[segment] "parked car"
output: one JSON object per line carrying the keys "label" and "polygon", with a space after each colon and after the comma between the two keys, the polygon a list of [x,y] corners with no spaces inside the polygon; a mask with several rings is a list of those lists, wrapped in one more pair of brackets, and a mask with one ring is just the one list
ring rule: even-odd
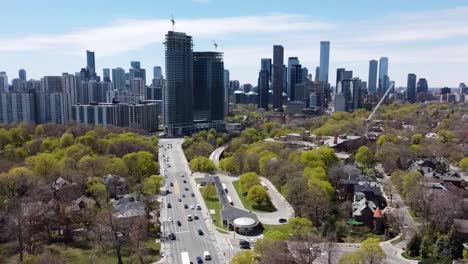
{"label": "parked car", "polygon": [[287,223],[287,219],[283,218],[279,218],[278,221],[280,223]]}

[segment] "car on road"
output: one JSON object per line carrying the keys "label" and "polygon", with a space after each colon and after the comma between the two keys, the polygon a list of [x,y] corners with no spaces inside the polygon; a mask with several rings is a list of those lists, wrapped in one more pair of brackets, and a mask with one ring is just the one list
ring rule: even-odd
{"label": "car on road", "polygon": [[201,206],[199,205],[196,206],[197,210],[201,210]]}
{"label": "car on road", "polygon": [[185,180],[183,180],[183,183],[187,183],[187,181]]}
{"label": "car on road", "polygon": [[175,185],[171,182],[170,185],[172,187]]}
{"label": "car on road", "polygon": [[193,210],[195,208],[194,205],[190,205],[190,209]]}
{"label": "car on road", "polygon": [[204,251],[203,256],[205,260],[211,260],[211,256],[209,252],[208,251]]}
{"label": "car on road", "polygon": [[203,229],[198,229],[198,231],[197,231],[200,236],[204,235],[203,231],[201,230]]}
{"label": "car on road", "polygon": [[202,264],[203,263],[203,259],[199,256],[197,256],[197,262],[198,264]]}
{"label": "car on road", "polygon": [[184,177],[184,174],[181,174],[181,177]]}
{"label": "car on road", "polygon": [[245,240],[240,240],[239,243],[241,249],[248,249],[252,248],[250,246],[250,242],[249,242]]}
{"label": "car on road", "polygon": [[193,219],[191,215],[187,215],[187,220],[189,221],[193,221]]}
{"label": "car on road", "polygon": [[194,218],[195,220],[199,220],[199,219],[198,215],[195,215]]}
{"label": "car on road", "polygon": [[182,202],[182,199],[180,198],[179,197],[178,202]]}
{"label": "car on road", "polygon": [[189,191],[190,190],[186,187],[185,186],[185,191]]}
{"label": "car on road", "polygon": [[172,207],[171,203],[168,203],[167,206],[167,208],[172,208]]}
{"label": "car on road", "polygon": [[280,223],[287,223],[287,219],[283,218],[279,218],[278,221]]}
{"label": "car on road", "polygon": [[177,225],[180,226],[182,225],[180,221],[177,221]]}
{"label": "car on road", "polygon": [[170,233],[169,236],[170,239],[172,240],[176,240],[176,237],[174,233]]}
{"label": "car on road", "polygon": [[170,222],[174,221],[173,220],[172,217],[169,217],[167,221]]}
{"label": "car on road", "polygon": [[182,197],[185,198],[187,196],[184,194],[182,194]]}
{"label": "car on road", "polygon": [[184,208],[187,209],[188,209],[188,205],[186,204],[184,204]]}
{"label": "car on road", "polygon": [[191,197],[195,197],[194,193],[191,193]]}

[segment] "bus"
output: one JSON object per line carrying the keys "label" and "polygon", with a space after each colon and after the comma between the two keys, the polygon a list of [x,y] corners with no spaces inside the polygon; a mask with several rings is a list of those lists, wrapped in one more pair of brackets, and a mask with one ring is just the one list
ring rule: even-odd
{"label": "bus", "polygon": [[222,182],[222,187],[226,194],[227,192],[228,194],[228,190],[225,184],[223,183]]}
{"label": "bus", "polygon": [[188,252],[181,252],[181,254],[182,264],[190,264],[190,261]]}
{"label": "bus", "polygon": [[262,181],[260,182],[263,187],[267,190],[268,190],[268,188],[266,184]]}
{"label": "bus", "polygon": [[228,194],[227,199],[229,203],[229,204],[233,206],[234,205],[232,200],[230,196]]}

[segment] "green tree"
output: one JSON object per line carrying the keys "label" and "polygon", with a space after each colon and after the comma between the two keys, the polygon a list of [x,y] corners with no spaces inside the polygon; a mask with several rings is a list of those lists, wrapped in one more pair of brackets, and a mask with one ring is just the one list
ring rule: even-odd
{"label": "green tree", "polygon": [[468,157],[463,158],[461,161],[460,159],[459,166],[463,171],[464,171],[468,173]]}
{"label": "green tree", "polygon": [[294,217],[289,220],[288,225],[292,236],[296,238],[301,238],[305,236],[310,233],[311,230],[313,225],[311,221],[306,218],[300,217]]}
{"label": "green tree", "polygon": [[448,234],[447,235],[448,238],[451,251],[451,258],[454,259],[459,259],[463,257],[463,251],[464,247],[463,244],[457,236],[457,234],[456,229],[452,226]]}
{"label": "green tree", "polygon": [[35,135],[42,136],[40,135],[44,135],[45,132],[44,125],[42,124],[40,124],[36,126],[35,131]]}
{"label": "green tree", "polygon": [[40,147],[40,151],[43,152],[51,153],[55,150],[60,147],[59,141],[57,139],[53,138],[47,138],[43,140]]}
{"label": "green tree", "polygon": [[240,176],[239,181],[241,191],[245,194],[249,191],[251,187],[256,185],[260,185],[260,179],[256,172],[249,172],[247,173],[245,173]]}
{"label": "green tree", "polygon": [[232,157],[223,158],[225,159],[220,160],[219,164],[219,168],[222,169],[222,170],[232,174],[236,174],[240,173],[239,168],[236,161],[235,162],[235,157],[231,156]]}
{"label": "green tree", "polygon": [[362,254],[361,256],[359,249],[358,251],[345,253],[340,258],[338,262],[338,264],[361,264],[365,263],[363,261]]}
{"label": "green tree", "polygon": [[157,164],[154,160],[153,154],[145,151],[138,151],[140,152],[132,153],[128,154],[123,157],[123,161],[124,161],[128,169],[128,171],[130,182],[133,185],[140,183],[147,177],[157,172]]}
{"label": "green tree", "polygon": [[208,158],[204,157],[196,157],[190,161],[190,168],[194,171],[210,173],[214,172],[216,169],[215,165],[214,165],[213,161]]}
{"label": "green tree", "polygon": [[424,139],[424,136],[418,133],[411,136],[411,143],[417,145],[421,144],[423,139]]}
{"label": "green tree", "polygon": [[153,175],[148,178],[146,178],[143,182],[143,193],[150,195],[153,195],[158,194],[161,187],[164,181],[164,177],[163,177],[159,175]]}
{"label": "green tree", "polygon": [[356,160],[361,167],[362,169],[369,168],[372,164],[374,160],[374,157],[372,153],[368,147],[366,146],[361,146],[358,150],[355,157]]}
{"label": "green tree", "polygon": [[95,157],[90,156],[86,155],[88,156],[84,156],[79,160],[78,165],[78,167],[81,173],[84,174],[85,178],[89,177],[93,177],[95,176],[100,177],[104,176],[104,164],[102,163],[102,159]]}
{"label": "green tree", "polygon": [[360,252],[361,256],[365,263],[373,264],[382,263],[383,261],[386,257],[386,255],[382,248],[380,247],[379,243],[379,239],[375,238],[369,238],[360,243]]}
{"label": "green tree", "polygon": [[74,141],[74,138],[72,134],[70,133],[65,133],[61,136],[60,141],[60,146],[63,148],[69,147],[69,146],[73,145]]}
{"label": "green tree", "polygon": [[255,254],[251,251],[241,251],[237,253],[236,253],[231,260],[230,264],[254,264],[256,263],[255,258]]}
{"label": "green tree", "polygon": [[9,134],[8,131],[3,128],[0,128],[0,149],[2,149],[7,145],[12,142]]}
{"label": "green tree", "polygon": [[321,158],[320,153],[319,155],[316,151],[310,150],[308,151],[306,151],[301,154],[300,162],[304,165],[308,167],[314,168],[315,167],[325,167],[325,165]]}
{"label": "green tree", "polygon": [[249,189],[247,197],[248,200],[255,203],[260,206],[260,205],[269,203],[270,201],[268,194],[264,187],[260,185],[254,185]]}
{"label": "green tree", "polygon": [[400,193],[403,191],[403,178],[405,174],[405,172],[401,170],[395,170],[391,175],[391,181],[392,183]]}
{"label": "green tree", "polygon": [[106,174],[118,175],[124,177],[126,177],[128,174],[128,169],[126,164],[121,158],[116,157],[108,159],[104,167],[105,173]]}
{"label": "green tree", "polygon": [[438,138],[441,142],[445,143],[449,142],[453,140],[454,136],[453,132],[446,130],[441,130],[436,134],[438,134]]}
{"label": "green tree", "polygon": [[307,167],[304,170],[304,176],[309,179],[315,179],[323,181],[326,181],[327,179],[327,174],[326,170],[322,167],[317,167],[313,168]]}
{"label": "green tree", "polygon": [[432,251],[432,240],[428,235],[424,235],[421,241],[419,254],[418,255],[422,258],[424,259],[429,258]]}
{"label": "green tree", "polygon": [[313,150],[313,151],[317,152],[320,156],[325,165],[325,167],[330,167],[334,165],[339,162],[339,160],[335,153],[334,149],[324,146],[322,146],[318,148]]}
{"label": "green tree", "polygon": [[108,196],[106,187],[103,182],[101,178],[98,177],[94,177],[90,179],[86,185],[86,193],[91,196],[98,202],[102,205],[107,199]]}
{"label": "green tree", "polygon": [[423,180],[423,176],[418,171],[414,171],[407,174],[403,177],[403,193],[405,197],[406,197],[408,193],[410,193],[413,188],[417,187],[420,181],[421,182]]}
{"label": "green tree", "polygon": [[11,169],[6,173],[0,173],[0,196],[3,196],[11,198],[17,196],[22,196],[25,194],[30,183],[33,182],[33,172],[28,169],[29,168],[23,167],[16,167]]}
{"label": "green tree", "polygon": [[217,192],[215,186],[212,184],[208,184],[202,188],[201,189],[201,193],[204,198],[204,199],[209,200],[215,200],[217,196]]}
{"label": "green tree", "polygon": [[46,178],[46,180],[51,181],[53,176],[56,174],[58,167],[57,169],[58,160],[51,154],[45,153],[41,153],[37,155],[32,157],[27,158],[27,163],[31,165],[33,171],[36,175],[41,176]]}
{"label": "green tree", "polygon": [[451,258],[451,251],[450,242],[447,235],[440,235],[435,244],[434,251],[434,256],[438,258],[438,259]]}
{"label": "green tree", "polygon": [[65,156],[75,160],[75,161],[79,161],[82,157],[87,156],[85,155],[92,156],[93,154],[93,150],[89,147],[79,143],[77,144],[72,145],[65,149]]}
{"label": "green tree", "polygon": [[19,127],[12,128],[8,131],[9,137],[11,141],[16,147],[20,147],[21,146],[26,142],[31,139],[31,138],[28,131],[22,126],[17,126]]}

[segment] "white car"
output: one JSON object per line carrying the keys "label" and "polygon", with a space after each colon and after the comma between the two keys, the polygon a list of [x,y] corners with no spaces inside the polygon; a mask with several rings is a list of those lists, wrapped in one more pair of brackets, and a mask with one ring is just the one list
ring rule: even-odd
{"label": "white car", "polygon": [[195,208],[194,205],[190,205],[190,209],[193,210]]}
{"label": "white car", "polygon": [[173,221],[172,217],[170,217],[166,220],[169,222],[172,222]]}

